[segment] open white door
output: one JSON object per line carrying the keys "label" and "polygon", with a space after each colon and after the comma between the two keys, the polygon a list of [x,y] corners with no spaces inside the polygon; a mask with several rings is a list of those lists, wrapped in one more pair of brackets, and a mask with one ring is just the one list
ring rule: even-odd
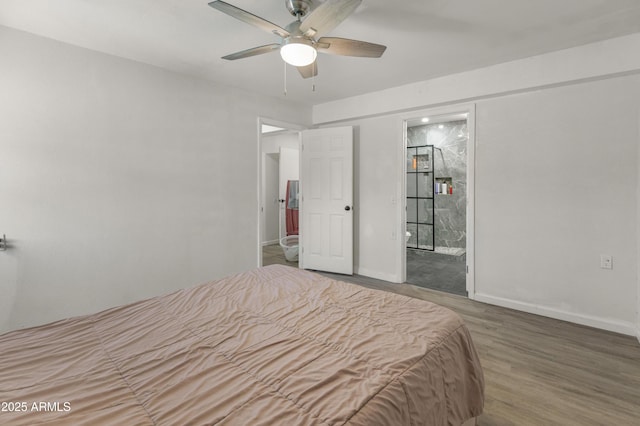
{"label": "open white door", "polygon": [[301,213],[300,224],[301,268],[352,275],[353,269],[353,127],[337,127],[324,129],[306,130],[302,132],[301,168],[300,173]]}

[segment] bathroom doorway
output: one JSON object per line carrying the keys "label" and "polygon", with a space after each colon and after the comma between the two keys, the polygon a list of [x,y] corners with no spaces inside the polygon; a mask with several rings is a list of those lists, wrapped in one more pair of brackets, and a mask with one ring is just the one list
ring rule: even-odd
{"label": "bathroom doorway", "polygon": [[464,296],[473,296],[469,290],[469,265],[473,255],[468,226],[471,221],[469,204],[470,162],[470,139],[472,129],[469,111],[443,114],[428,114],[405,121],[404,165],[405,177],[405,239],[404,256],[406,269],[405,282],[422,287]]}
{"label": "bathroom doorway", "polygon": [[[292,228],[296,224],[293,217],[294,209],[288,207],[296,207],[295,202],[288,195],[295,192],[295,186],[299,179],[299,156],[300,134],[302,127],[260,118],[259,123],[260,132],[259,137],[259,242],[258,265],[282,264],[298,267],[298,259],[293,250],[282,246],[294,247],[292,238],[282,239],[296,232]],[[297,250],[297,242],[294,249]]]}

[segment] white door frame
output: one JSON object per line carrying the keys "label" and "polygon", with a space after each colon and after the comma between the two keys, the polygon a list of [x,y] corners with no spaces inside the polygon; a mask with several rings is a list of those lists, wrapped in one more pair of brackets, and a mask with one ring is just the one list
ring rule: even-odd
{"label": "white door frame", "polygon": [[[640,263],[640,225],[640,203],[640,185],[639,185],[636,193],[637,205],[637,226],[636,237],[637,253],[637,257],[636,268]],[[636,336],[638,341],[640,342],[640,274],[637,274],[636,279],[636,284],[637,288],[636,293]],[[638,115],[638,129],[640,132],[640,112]],[[638,153],[637,161],[640,162],[640,149]],[[638,174],[638,183],[640,184],[640,174]]]}
{"label": "white door frame", "polygon": [[[292,130],[300,132],[306,129],[306,127],[298,124],[290,123],[265,117],[257,117],[257,148],[256,152],[257,164],[257,203],[256,216],[257,220],[256,249],[257,253],[256,264],[259,268],[263,265],[262,248],[262,231],[263,223],[262,219],[263,205],[263,201],[264,195],[262,189],[262,176],[263,172],[262,167],[262,126],[263,124],[282,128],[288,130]],[[300,144],[300,135],[298,144]]]}
{"label": "white door frame", "polygon": [[404,237],[406,233],[406,173],[407,121],[423,117],[444,116],[458,114],[467,114],[468,139],[467,144],[467,199],[466,222],[466,262],[468,270],[466,276],[466,287],[469,299],[475,299],[475,151],[477,145],[475,131],[475,104],[465,104],[446,107],[414,111],[401,115],[403,122],[403,132],[402,143],[400,147],[401,169],[401,199],[398,203],[400,219],[398,233],[398,249],[401,254],[401,282],[406,282],[406,246]]}

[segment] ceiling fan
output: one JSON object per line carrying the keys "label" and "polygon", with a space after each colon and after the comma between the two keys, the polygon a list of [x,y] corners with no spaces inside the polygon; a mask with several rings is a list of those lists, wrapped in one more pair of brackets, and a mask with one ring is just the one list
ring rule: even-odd
{"label": "ceiling fan", "polygon": [[271,52],[278,49],[284,61],[296,67],[304,79],[317,75],[318,71],[316,60],[317,52],[335,55],[376,58],[381,57],[387,46],[357,40],[321,36],[336,27],[352,13],[360,4],[362,0],[327,0],[316,6],[312,0],[285,0],[286,7],[296,19],[284,28],[223,1],[218,0],[210,2],[209,6],[244,22],[278,36],[282,39],[280,43],[274,43],[252,48],[224,56],[222,59],[235,60]]}

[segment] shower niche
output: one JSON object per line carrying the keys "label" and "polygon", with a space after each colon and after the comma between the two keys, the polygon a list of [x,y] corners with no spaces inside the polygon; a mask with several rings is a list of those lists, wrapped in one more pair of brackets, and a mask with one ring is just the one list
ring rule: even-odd
{"label": "shower niche", "polygon": [[407,205],[406,210],[407,248],[435,251],[435,215],[434,192],[436,188],[434,174],[434,145],[424,145],[422,146],[412,146],[407,148],[406,199]]}
{"label": "shower niche", "polygon": [[450,177],[435,177],[434,191],[436,195],[453,195],[453,179]]}

